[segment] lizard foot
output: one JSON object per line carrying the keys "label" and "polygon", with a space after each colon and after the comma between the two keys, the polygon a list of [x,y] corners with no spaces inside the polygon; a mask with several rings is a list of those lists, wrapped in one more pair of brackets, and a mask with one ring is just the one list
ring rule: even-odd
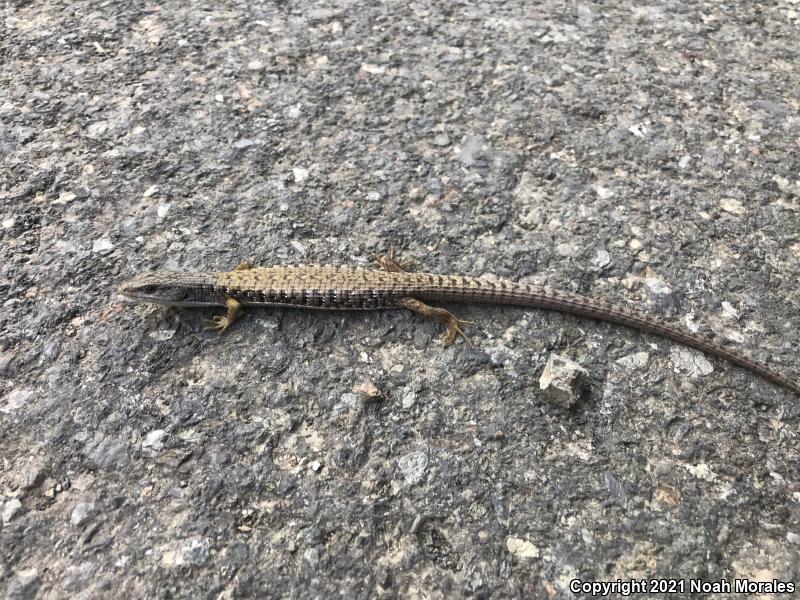
{"label": "lizard foot", "polygon": [[461,336],[470,347],[471,344],[461,328],[461,325],[471,324],[473,322],[460,319],[445,309],[437,307],[432,307],[414,298],[403,298],[398,301],[398,305],[413,311],[424,316],[437,318],[442,321],[448,326],[448,330],[442,339],[444,346],[448,346],[453,343],[457,336]]}
{"label": "lizard foot", "polygon": [[219,315],[213,316],[209,323],[207,330],[216,330],[221,334],[237,320],[240,315],[242,306],[238,301],[233,298],[228,298],[226,302],[226,306],[228,310],[225,316]]}
{"label": "lizard foot", "polygon": [[207,330],[213,330],[218,331],[221,335],[231,324],[226,316],[216,315],[208,321],[208,325],[204,328]]}
{"label": "lizard foot", "polygon": [[459,319],[450,313],[448,313],[451,319],[447,319],[448,330],[442,338],[442,342],[445,347],[450,346],[455,341],[456,337],[460,335],[469,347],[473,347],[473,345],[462,329],[461,325],[473,324],[475,322]]}

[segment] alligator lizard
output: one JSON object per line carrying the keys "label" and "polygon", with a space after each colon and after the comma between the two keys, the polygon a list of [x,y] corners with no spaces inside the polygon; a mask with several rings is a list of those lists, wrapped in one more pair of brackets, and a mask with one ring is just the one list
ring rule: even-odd
{"label": "alligator lizard", "polygon": [[332,266],[288,266],[256,267],[244,262],[231,272],[157,272],[144,274],[122,285],[119,292],[135,301],[177,306],[226,306],[227,315],[213,317],[211,328],[223,332],[236,320],[243,306],[280,306],[332,310],[355,310],[403,308],[443,321],[449,327],[444,339],[445,344],[451,344],[457,335],[464,335],[460,326],[465,323],[443,308],[428,306],[426,301],[448,301],[501,304],[548,309],[623,325],[645,332],[653,333],[701,351],[711,356],[728,360],[800,395],[800,384],[735,350],[641,312],[569,292],[502,279],[409,272],[391,256],[376,257],[381,270]]}

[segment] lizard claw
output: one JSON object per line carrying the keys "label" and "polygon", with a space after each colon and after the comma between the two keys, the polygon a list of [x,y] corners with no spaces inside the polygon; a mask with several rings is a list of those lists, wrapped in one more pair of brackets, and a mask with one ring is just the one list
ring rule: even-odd
{"label": "lizard claw", "polygon": [[448,330],[442,339],[442,343],[446,347],[450,345],[455,341],[456,337],[460,335],[469,347],[473,347],[473,345],[461,328],[461,325],[473,324],[475,322],[460,319],[453,317],[448,323]]}
{"label": "lizard claw", "polygon": [[238,319],[241,309],[241,304],[233,298],[227,298],[226,303],[228,310],[226,316],[218,315],[211,318],[207,330],[216,330],[221,334]]}
{"label": "lizard claw", "polygon": [[217,331],[221,334],[227,329],[230,323],[227,317],[221,315],[217,315],[208,320],[208,326],[204,329],[209,330],[213,330]]}

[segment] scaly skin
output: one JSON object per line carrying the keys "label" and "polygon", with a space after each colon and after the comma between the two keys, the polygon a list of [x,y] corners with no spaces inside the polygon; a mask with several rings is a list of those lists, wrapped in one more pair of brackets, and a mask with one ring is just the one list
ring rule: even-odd
{"label": "scaly skin", "polygon": [[576,294],[507,280],[425,273],[405,272],[402,265],[390,257],[375,257],[383,270],[330,266],[280,266],[257,268],[244,262],[231,272],[205,272],[195,273],[159,272],[140,275],[122,286],[119,292],[136,301],[178,306],[226,306],[228,315],[213,318],[212,328],[222,332],[237,319],[242,306],[282,306],[330,310],[358,310],[404,308],[442,320],[449,326],[444,342],[450,344],[458,334],[463,336],[460,325],[465,323],[444,309],[429,306],[424,302],[435,301],[502,304],[548,309],[623,325],[645,332],[654,333],[716,357],[728,360],[800,395],[800,384],[735,350],[640,312]]}

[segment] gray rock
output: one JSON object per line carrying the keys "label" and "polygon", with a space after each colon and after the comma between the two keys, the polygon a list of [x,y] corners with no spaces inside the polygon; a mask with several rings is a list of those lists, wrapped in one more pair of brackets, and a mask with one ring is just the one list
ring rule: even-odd
{"label": "gray rock", "polygon": [[94,512],[95,508],[94,504],[89,502],[79,502],[74,507],[70,517],[71,524],[75,526],[80,526],[87,522]]}
{"label": "gray rock", "polygon": [[426,453],[422,451],[416,451],[403,456],[398,461],[398,466],[406,481],[410,485],[415,485],[419,483],[424,476],[428,463],[428,457]]}
{"label": "gray rock", "polygon": [[159,429],[151,431],[147,434],[142,442],[142,446],[143,448],[152,450],[157,452],[163,449],[164,445],[164,440],[168,433],[164,430]]}
{"label": "gray rock", "polygon": [[186,542],[180,549],[181,555],[181,564],[190,564],[199,566],[203,564],[208,560],[211,540],[206,537],[201,539],[193,539]]}
{"label": "gray rock", "polygon": [[10,523],[22,510],[22,504],[20,500],[16,498],[11,499],[6,501],[3,506],[2,517],[2,522],[5,524]]}
{"label": "gray rock", "polygon": [[539,385],[542,392],[542,396],[546,401],[567,409],[571,408],[577,404],[585,388],[588,376],[588,372],[578,364],[565,357],[555,354],[551,354],[548,359],[539,381]]}
{"label": "gray rock", "polygon": [[462,145],[459,156],[463,166],[468,167],[473,166],[476,162],[477,157],[483,145],[483,141],[482,136],[474,135],[468,138],[466,142]]}

